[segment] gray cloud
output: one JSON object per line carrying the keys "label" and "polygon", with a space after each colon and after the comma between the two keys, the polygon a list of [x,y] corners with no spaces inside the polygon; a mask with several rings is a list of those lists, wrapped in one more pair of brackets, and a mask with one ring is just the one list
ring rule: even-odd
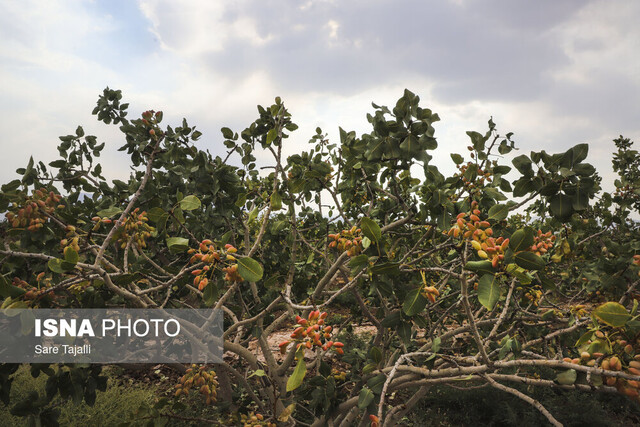
{"label": "gray cloud", "polygon": [[[579,142],[596,143],[599,156],[593,161],[608,166],[609,159],[601,155],[620,132],[639,140],[640,88],[640,30],[636,25],[640,4],[622,1],[417,1],[262,1],[213,2],[162,0],[139,0],[137,10],[131,2],[121,0],[117,3],[57,3],[50,8],[10,7],[0,18],[0,34],[4,35],[0,51],[1,126],[17,130],[1,144],[22,144],[11,152],[9,170],[26,162],[30,153],[47,154],[55,148],[40,149],[41,140],[50,140],[94,119],[87,115],[104,86],[122,88],[134,115],[147,108],[164,109],[168,121],[179,122],[183,115],[205,132],[205,146],[222,153],[218,129],[225,125],[241,131],[256,115],[255,104],[267,104],[277,95],[282,95],[302,127],[296,138],[303,144],[318,123],[331,133],[340,125],[364,129],[368,102],[392,104],[406,86],[420,95],[425,105],[442,114],[443,121],[437,128],[447,151],[465,147],[465,130],[484,130],[491,114],[503,131],[514,131],[522,149],[560,150]],[[104,168],[119,168],[117,162]]]}

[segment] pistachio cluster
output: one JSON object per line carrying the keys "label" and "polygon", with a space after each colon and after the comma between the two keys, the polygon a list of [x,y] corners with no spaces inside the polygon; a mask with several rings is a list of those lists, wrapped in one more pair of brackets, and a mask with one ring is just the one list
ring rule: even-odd
{"label": "pistachio cluster", "polygon": [[446,234],[456,238],[460,236],[465,239],[469,239],[472,246],[480,258],[491,260],[493,268],[497,268],[499,263],[504,259],[504,254],[509,244],[509,239],[501,237],[493,238],[493,230],[489,222],[480,218],[482,212],[478,209],[478,205],[477,201],[473,201],[471,205],[472,211],[469,213],[460,213],[456,218],[456,222]]}
{"label": "pistachio cluster", "polygon": [[163,135],[163,131],[157,126],[162,120],[163,115],[162,111],[149,110],[142,113],[142,122],[146,129],[148,133],[151,137],[155,138]]}
{"label": "pistachio cluster", "polygon": [[215,403],[217,396],[217,390],[218,382],[216,379],[216,373],[212,370],[207,371],[206,366],[201,366],[198,368],[194,363],[180,379],[178,384],[176,386],[175,397],[178,397],[182,395],[188,396],[191,389],[197,389],[199,393],[203,395],[208,405]]}
{"label": "pistachio cluster", "polygon": [[533,285],[526,290],[523,296],[537,307],[543,294],[542,289],[540,285]]}
{"label": "pistachio cluster", "polygon": [[64,208],[64,205],[59,204],[61,200],[61,196],[43,187],[34,191],[31,196],[26,198],[22,204],[14,203],[10,206],[6,215],[9,224],[14,228],[25,228],[30,231],[35,231],[43,227],[47,220],[47,216],[52,214],[57,209]]}
{"label": "pistachio cluster", "polygon": [[231,282],[239,282],[244,281],[238,272],[238,266],[234,254],[237,253],[237,248],[230,244],[226,244],[223,249],[217,249],[215,243],[208,239],[206,239],[199,243],[198,249],[190,248],[188,252],[191,256],[190,261],[191,264],[204,263],[204,267],[191,271],[194,276],[193,283],[201,291],[207,286],[211,278],[211,273],[223,262],[230,263],[225,267],[220,268],[225,273],[224,280]]}
{"label": "pistachio cluster", "polygon": [[131,213],[124,221],[122,225],[116,233],[115,237],[123,250],[126,246],[131,238],[136,243],[138,247],[143,248],[147,247],[145,239],[149,238],[155,230],[155,228],[149,225],[146,211],[140,212],[139,208],[135,208]]}
{"label": "pistachio cluster", "polygon": [[38,305],[39,299],[48,294],[53,302],[57,297],[51,290],[52,286],[51,278],[46,276],[45,272],[41,272],[36,277],[37,285],[35,286],[17,277],[12,278],[12,285],[23,289],[27,291],[22,296],[23,300],[31,307],[37,307]]}
{"label": "pistachio cluster", "polygon": [[556,236],[552,235],[551,231],[544,233],[540,230],[538,230],[537,234],[534,238],[534,243],[529,250],[539,256],[546,254],[555,244]]}
{"label": "pistachio cluster", "polygon": [[[338,341],[331,341],[332,326],[323,326],[328,313],[316,310],[310,312],[306,319],[296,315],[296,323],[299,325],[290,336],[297,345],[297,349],[303,346],[309,349],[316,347],[321,348],[325,351],[332,349],[338,354],[344,354],[343,348],[344,344]],[[280,343],[279,346],[281,354],[285,353],[291,341],[287,340]]]}
{"label": "pistachio cluster", "polygon": [[65,229],[66,233],[67,231],[65,238],[60,240],[60,245],[63,250],[66,258],[68,251],[72,250],[76,252],[80,252],[79,241],[79,236],[77,232],[75,227],[69,224]]}
{"label": "pistachio cluster", "polygon": [[349,230],[343,230],[339,233],[327,235],[332,240],[327,247],[331,248],[335,248],[339,251],[342,252],[346,251],[348,256],[352,257],[361,253],[362,249],[362,242],[361,229],[354,226]]}
{"label": "pistachio cluster", "polygon": [[[605,370],[620,372],[624,372],[636,376],[640,375],[640,338],[636,339],[635,346],[624,339],[616,339],[615,333],[610,334],[602,330],[596,330],[592,336],[592,340],[587,341],[587,350],[581,352],[580,357],[572,358],[567,357],[563,359],[567,363],[580,364],[592,367],[598,366]],[[601,379],[606,385],[614,387],[622,394],[640,403],[640,382],[614,377],[605,376]],[[610,343],[612,354],[605,354],[601,352],[589,351],[595,341]]]}
{"label": "pistachio cluster", "polygon": [[100,229],[101,224],[110,224],[113,222],[110,218],[106,217],[93,216],[92,221],[95,222],[94,227],[93,225],[92,231],[96,231]]}
{"label": "pistachio cluster", "polygon": [[[480,193],[480,189],[485,186],[485,182],[492,182],[491,173],[482,169],[475,162],[467,162],[467,163],[455,165],[459,171],[458,176],[461,177],[465,189],[471,194],[475,194]],[[475,168],[476,175],[474,179],[470,179],[466,176],[468,170],[472,170]]]}
{"label": "pistachio cluster", "polygon": [[347,372],[338,368],[332,368],[331,374],[333,377],[335,379],[339,381],[344,381],[345,380],[347,376]]}
{"label": "pistachio cluster", "polygon": [[424,271],[420,271],[422,279],[423,285],[423,287],[421,291],[422,295],[426,297],[427,299],[433,303],[434,303],[436,299],[440,294],[440,293],[436,287],[432,285],[428,285],[426,280],[426,276]]}
{"label": "pistachio cluster", "polygon": [[205,264],[202,269],[193,270],[192,273],[194,275],[193,284],[201,291],[206,287],[209,281],[207,276],[213,267],[214,268],[221,260],[221,256],[214,243],[210,239],[206,239],[199,243],[198,249],[189,249],[188,253],[192,255],[190,259],[191,264],[199,263],[201,262]]}
{"label": "pistachio cluster", "polygon": [[242,414],[240,417],[240,421],[244,427],[276,427],[276,424],[271,422],[267,422],[262,414],[258,413],[251,412],[248,414]]}

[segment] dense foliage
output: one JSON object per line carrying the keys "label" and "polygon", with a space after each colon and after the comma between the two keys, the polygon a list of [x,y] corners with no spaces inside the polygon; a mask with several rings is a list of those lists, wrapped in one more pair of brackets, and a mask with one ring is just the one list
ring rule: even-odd
{"label": "dense foliage", "polygon": [[[419,105],[419,97],[407,90],[392,109],[373,104],[370,133],[360,135],[340,129],[340,143],[331,143],[319,127],[309,141],[309,150],[284,158],[283,147],[296,127],[279,97],[271,107],[258,107],[259,118],[240,133],[222,128],[225,159],[198,148],[201,133],[184,121],[178,126],[164,126],[162,112],[148,111],[130,121],[120,92],[106,88],[93,112],[102,123],[119,125],[133,170],[128,181],[107,182],[97,161],[105,145],[78,127],[74,135],[60,137],[59,159],[46,165],[31,159],[19,178],[2,186],[0,208],[7,216],[1,227],[0,294],[3,308],[76,307],[213,307],[225,310],[225,347],[229,363],[188,368],[176,386],[174,397],[140,409],[138,419],[160,423],[179,418],[182,401],[197,394],[229,416],[223,421],[254,425],[355,425],[363,420],[372,425],[395,425],[438,384],[462,387],[486,384],[529,402],[553,424],[559,423],[539,401],[512,385],[623,394],[637,401],[640,377],[640,326],[635,289],[639,281],[640,243],[637,216],[640,205],[640,157],[628,139],[615,139],[614,170],[619,174],[614,195],[602,191],[601,178],[587,159],[589,146],[583,143],[556,155],[544,151],[515,155],[512,134],[500,135],[491,119],[486,133],[466,132],[470,139],[467,155],[451,153],[458,172],[445,177],[428,154],[437,148],[434,126],[439,115]],[[48,375],[46,390],[37,390],[25,401],[12,402],[12,413],[53,426],[56,422],[55,395],[91,403],[107,385],[100,366],[32,365],[32,375]],[[9,405],[11,381],[18,366],[5,364],[0,369],[0,398]],[[273,345],[268,337],[285,330],[287,339]],[[273,159],[260,165],[256,158]]]}

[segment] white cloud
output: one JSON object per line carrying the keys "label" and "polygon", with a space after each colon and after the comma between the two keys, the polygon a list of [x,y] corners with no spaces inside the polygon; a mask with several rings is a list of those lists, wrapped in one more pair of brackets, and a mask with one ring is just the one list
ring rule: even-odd
{"label": "white cloud", "polygon": [[587,5],[576,14],[573,18],[559,26],[553,31],[570,61],[567,65],[556,70],[554,76],[557,80],[585,86],[602,84],[602,74],[623,76],[640,85],[640,56],[631,52],[640,52],[640,28],[637,24],[637,20],[640,15],[640,3],[624,1],[604,1],[600,0]]}
{"label": "white cloud", "polygon": [[141,0],[140,9],[149,20],[151,24],[150,29],[160,41],[163,48],[182,55],[195,55],[223,50],[231,39],[237,39],[245,41],[254,46],[260,46],[268,42],[271,38],[270,34],[264,35],[259,34],[255,20],[247,16],[229,16],[228,3],[216,1],[192,1],[178,2],[171,0]]}
{"label": "white cloud", "polygon": [[[435,125],[440,147],[434,161],[446,170],[453,167],[449,152],[466,153],[467,130],[485,131],[490,114],[501,132],[511,132],[524,153],[534,150],[560,151],[585,140],[593,145],[590,157],[602,171],[610,166],[611,139],[621,133],[639,140],[640,82],[639,32],[633,20],[640,14],[635,3],[581,2],[500,3],[408,1],[404,9],[387,2],[288,1],[277,8],[270,3],[142,0],[129,16],[118,14],[103,3],[74,1],[17,3],[0,0],[6,13],[0,16],[0,100],[0,126],[14,130],[0,145],[11,146],[0,172],[3,181],[34,152],[45,158],[55,154],[55,137],[70,132],[81,122],[90,131],[112,141],[111,150],[121,142],[115,128],[102,126],[89,114],[100,91],[107,85],[122,89],[133,116],[148,108],[163,109],[167,123],[178,124],[184,115],[204,133],[201,146],[221,155],[219,127],[228,126],[239,132],[257,117],[255,104],[269,105],[277,95],[282,96],[300,127],[289,142],[290,152],[308,148],[306,142],[319,125],[338,143],[338,126],[361,133],[370,131],[365,115],[372,110],[371,101],[392,106],[406,87],[422,97],[421,104],[439,113],[443,120]],[[102,169],[126,175],[121,156],[108,154]],[[134,28],[148,29],[132,34]]]}
{"label": "white cloud", "polygon": [[329,20],[326,25],[329,30],[329,38],[334,39],[336,39],[338,36],[339,23],[337,21],[333,20]]}

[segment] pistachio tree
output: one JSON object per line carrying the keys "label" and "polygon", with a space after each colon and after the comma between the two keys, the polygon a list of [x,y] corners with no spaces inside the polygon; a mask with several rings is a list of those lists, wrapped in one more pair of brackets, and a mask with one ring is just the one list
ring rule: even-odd
{"label": "pistachio tree", "polygon": [[[603,191],[601,177],[587,159],[590,146],[581,143],[562,153],[518,152],[511,133],[501,134],[491,119],[485,132],[468,132],[468,151],[449,154],[456,172],[447,175],[433,162],[438,114],[419,105],[419,97],[407,90],[392,108],[373,104],[368,134],[339,129],[339,141],[331,141],[319,127],[305,147],[292,137],[297,128],[281,98],[268,107],[258,106],[258,118],[241,132],[223,127],[213,155],[201,145],[202,134],[185,120],[176,125],[165,125],[162,112],[150,110],[131,120],[120,91],[106,88],[93,111],[99,121],[119,128],[132,171],[127,181],[105,179],[99,161],[102,151],[113,148],[78,127],[73,134],[60,137],[59,158],[47,165],[31,158],[16,179],[2,186],[0,210],[6,212],[1,227],[0,294],[3,308],[215,308],[225,311],[224,364],[184,367],[171,396],[133,416],[159,425],[180,415],[184,403],[197,398],[232,412],[225,421],[253,425],[394,425],[437,385],[474,386],[484,384],[514,395],[533,406],[553,425],[561,425],[557,418],[518,385],[559,389],[566,392],[618,393],[638,401],[640,366],[636,292],[640,262],[637,218],[640,189],[637,170],[640,158],[628,139],[618,138],[612,164],[619,175],[613,195]],[[52,401],[57,396],[92,403],[107,383],[99,365],[32,365],[33,375],[48,375],[46,390],[35,390],[26,401],[10,402],[10,389],[16,365],[0,366],[0,398],[16,414],[55,426],[57,413]],[[271,337],[284,331],[286,338],[275,343]],[[239,390],[245,398],[233,402]]]}

